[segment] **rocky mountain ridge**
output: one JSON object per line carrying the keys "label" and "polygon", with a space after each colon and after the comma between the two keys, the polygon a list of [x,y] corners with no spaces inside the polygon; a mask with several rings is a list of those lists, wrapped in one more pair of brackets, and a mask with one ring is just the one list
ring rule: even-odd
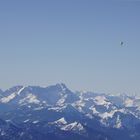
{"label": "rocky mountain ridge", "polygon": [[0,110],[1,108],[0,117],[0,140],[14,140],[18,139],[37,140],[43,139],[50,140],[59,140],[59,139],[63,140],[67,139],[68,140],[72,139],[79,140],[135,140],[140,139],[140,97],[136,96],[120,95],[116,95],[100,94],[89,92],[74,92],[68,89],[65,84],[58,84],[47,87],[31,86],[26,87],[22,86],[16,86],[9,89],[5,91],[0,91]]}

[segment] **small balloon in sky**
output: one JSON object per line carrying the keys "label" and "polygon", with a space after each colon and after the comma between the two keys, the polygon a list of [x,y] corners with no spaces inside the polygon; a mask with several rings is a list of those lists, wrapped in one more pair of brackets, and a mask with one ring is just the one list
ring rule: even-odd
{"label": "small balloon in sky", "polygon": [[120,45],[123,46],[124,44],[123,40],[122,42],[121,40]]}

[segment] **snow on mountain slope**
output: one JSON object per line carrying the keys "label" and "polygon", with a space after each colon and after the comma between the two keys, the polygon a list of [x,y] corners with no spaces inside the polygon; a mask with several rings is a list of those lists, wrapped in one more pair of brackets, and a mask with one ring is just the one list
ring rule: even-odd
{"label": "snow on mountain slope", "polygon": [[54,122],[54,123],[62,125],[66,125],[67,123],[64,117],[60,119]]}
{"label": "snow on mountain slope", "polygon": [[12,94],[6,97],[1,98],[0,101],[2,103],[7,103],[16,97],[16,93],[12,93]]}
{"label": "snow on mountain slope", "polygon": [[83,125],[77,122],[68,123],[65,119],[64,117],[62,118],[61,118],[53,122],[48,123],[51,125],[54,125],[59,128],[61,129],[59,130],[67,131],[71,131],[75,133],[84,133],[85,131],[84,127],[82,126]]}
{"label": "snow on mountain slope", "polygon": [[107,100],[105,96],[96,96],[94,99],[96,104],[99,105],[109,105],[110,104]]}
{"label": "snow on mountain slope", "polygon": [[6,97],[3,93],[4,98],[3,96],[0,100],[1,103],[7,103],[14,99],[16,96],[20,95],[20,94],[24,89],[24,87],[22,87],[17,90],[16,88],[16,91],[15,91],[9,95],[7,96]]}
{"label": "snow on mountain slope", "polygon": [[62,127],[67,124],[67,122],[64,117],[62,118],[61,118],[53,122],[49,122],[49,124],[54,125],[56,125],[58,127]]}
{"label": "snow on mountain slope", "polygon": [[40,128],[40,130],[52,132],[53,131],[63,131],[72,133],[80,135],[80,134],[84,135],[90,133],[90,129],[96,133],[101,131],[103,133],[108,130],[108,131],[115,130],[113,131],[123,130],[132,132],[137,130],[138,131],[140,127],[140,98],[136,96],[118,95],[114,95],[100,94],[89,92],[74,92],[70,90],[63,84],[57,84],[48,87],[30,86],[25,87],[21,86],[17,86],[5,91],[2,91],[0,99],[0,107],[1,111],[0,114],[0,118],[14,122],[18,124],[22,124],[25,127],[33,127]]}
{"label": "snow on mountain slope", "polygon": [[24,104],[28,103],[31,104],[29,103],[39,104],[40,102],[37,98],[36,96],[31,93],[30,92],[27,96],[19,101],[19,104],[26,105]]}
{"label": "snow on mountain slope", "polygon": [[132,107],[134,105],[134,101],[131,99],[127,98],[124,103],[125,106],[128,107]]}
{"label": "snow on mountain slope", "polygon": [[34,103],[40,103],[44,104],[45,103],[51,105],[57,104],[58,105],[62,105],[66,102],[68,102],[70,103],[76,100],[78,100],[78,96],[76,95],[72,92],[63,84],[55,84],[57,85],[50,86],[45,88],[39,87],[28,86],[28,87],[19,86],[12,88],[8,90],[3,93],[3,97],[0,99],[0,103],[17,103],[21,104]]}
{"label": "snow on mountain slope", "polygon": [[74,122],[72,123],[71,123],[62,127],[61,130],[68,131],[75,131],[73,132],[77,133],[85,132],[85,130],[83,126],[79,123],[78,122]]}

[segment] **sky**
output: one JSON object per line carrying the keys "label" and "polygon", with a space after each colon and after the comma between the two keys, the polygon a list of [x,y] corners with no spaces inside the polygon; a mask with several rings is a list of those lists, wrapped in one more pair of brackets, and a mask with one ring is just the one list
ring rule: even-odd
{"label": "sky", "polygon": [[[15,85],[33,85],[46,86],[58,83],[64,83],[73,90],[88,90],[97,92],[116,93],[140,94],[140,16],[140,0],[81,0],[26,0],[22,1],[16,0],[1,0],[0,3],[0,89],[6,89]],[[124,42],[123,46],[119,45],[122,40]]]}

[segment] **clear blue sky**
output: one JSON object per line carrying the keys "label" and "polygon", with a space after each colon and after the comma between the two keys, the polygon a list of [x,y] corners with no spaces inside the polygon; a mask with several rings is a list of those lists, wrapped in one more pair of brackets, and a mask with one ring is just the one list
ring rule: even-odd
{"label": "clear blue sky", "polygon": [[[106,0],[106,2],[103,0],[40,0],[1,0],[0,3],[0,88],[5,89],[17,84],[47,86],[51,84],[62,82],[66,84],[70,88],[74,90],[90,90],[98,92],[119,93],[135,93],[140,94],[140,2],[137,0]],[[120,47],[120,41],[124,41],[124,46]]]}

